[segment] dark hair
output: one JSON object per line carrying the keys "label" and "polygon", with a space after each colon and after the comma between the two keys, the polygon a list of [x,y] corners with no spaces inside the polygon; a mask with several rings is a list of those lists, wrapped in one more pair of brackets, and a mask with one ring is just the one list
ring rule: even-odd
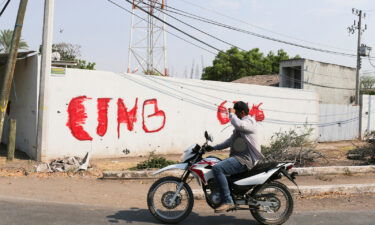
{"label": "dark hair", "polygon": [[246,115],[249,114],[249,109],[248,105],[244,102],[243,101],[239,101],[234,104],[234,108],[235,110],[240,112],[244,111]]}

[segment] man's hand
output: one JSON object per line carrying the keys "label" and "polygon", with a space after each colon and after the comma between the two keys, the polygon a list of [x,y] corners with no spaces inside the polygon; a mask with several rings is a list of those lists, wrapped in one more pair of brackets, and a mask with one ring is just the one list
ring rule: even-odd
{"label": "man's hand", "polygon": [[235,113],[237,111],[235,109],[231,108],[229,108],[228,111],[230,113]]}
{"label": "man's hand", "polygon": [[208,145],[205,147],[205,151],[208,152],[210,152],[214,150],[214,148],[212,146]]}

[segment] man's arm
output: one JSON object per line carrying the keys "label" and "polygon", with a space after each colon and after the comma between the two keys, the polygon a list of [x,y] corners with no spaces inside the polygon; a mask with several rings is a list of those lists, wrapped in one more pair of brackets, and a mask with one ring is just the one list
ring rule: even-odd
{"label": "man's arm", "polygon": [[229,148],[232,142],[233,137],[233,133],[229,138],[220,144],[213,146],[213,149],[216,150],[220,150],[224,149]]}
{"label": "man's arm", "polygon": [[230,113],[229,116],[231,123],[235,128],[237,130],[241,132],[251,133],[252,132],[255,130],[255,123],[253,123],[249,121],[239,119],[234,113]]}

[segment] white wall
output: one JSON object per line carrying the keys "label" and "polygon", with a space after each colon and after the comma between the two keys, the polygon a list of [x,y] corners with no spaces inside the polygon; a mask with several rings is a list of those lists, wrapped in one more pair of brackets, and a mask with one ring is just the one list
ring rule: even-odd
{"label": "white wall", "polygon": [[[304,80],[305,81],[304,88],[306,90],[314,90],[319,93],[320,98],[320,102],[324,104],[340,104],[347,105],[351,104],[351,97],[355,95],[356,73],[355,67],[353,68],[337,65],[313,61],[311,60],[306,60],[305,62],[303,74]],[[312,84],[316,84],[324,86],[333,87],[337,88],[330,88],[317,86]]]}
{"label": "white wall", "polygon": [[23,151],[31,157],[36,159],[36,141],[37,119],[38,86],[39,64],[38,56],[34,55],[17,61],[14,76],[14,82],[13,82],[10,94],[10,114],[5,119],[4,130],[2,140],[3,143],[8,143],[9,125],[9,118],[13,118],[17,120],[16,139],[16,148]]}
{"label": "white wall", "polygon": [[363,106],[362,113],[362,133],[365,134],[366,132],[370,132],[375,130],[375,97],[373,94],[372,96],[368,95],[362,95],[362,102]]}
{"label": "white wall", "polygon": [[319,120],[319,141],[322,142],[338,141],[345,140],[352,140],[358,138],[359,123],[358,119],[359,115],[359,106],[334,104],[320,104]]}
{"label": "white wall", "polygon": [[[95,157],[106,157],[125,156],[124,150],[128,149],[131,155],[144,155],[153,150],[159,153],[180,153],[187,147],[196,143],[201,143],[205,140],[203,134],[205,130],[214,135],[214,143],[221,142],[233,132],[231,127],[224,129],[229,124],[221,125],[217,117],[217,108],[224,100],[231,101],[241,100],[249,103],[249,105],[263,103],[260,108],[264,110],[266,120],[260,123],[263,145],[276,131],[300,128],[307,122],[315,128],[315,137],[317,137],[318,110],[318,96],[315,92],[252,85],[209,81],[120,74],[110,72],[67,69],[65,75],[51,75],[50,80],[47,85],[49,96],[48,108],[44,112],[49,125],[46,132],[47,136],[44,140],[47,147],[43,160],[69,155],[83,156],[87,151],[91,151]],[[118,108],[117,104],[119,97],[123,100],[129,110],[133,108],[138,97],[138,108],[133,131],[129,131],[124,124],[120,125],[120,138],[117,131],[118,121]],[[68,110],[70,104],[71,116],[83,110],[88,118],[81,117],[82,127],[93,140],[78,140],[67,125],[69,115]],[[106,134],[100,137],[97,132],[98,120],[97,98],[111,98],[108,109],[108,126]],[[154,105],[145,105],[144,120],[142,116],[144,102],[149,99],[156,99],[160,112],[157,116],[147,117],[155,112]],[[149,133],[145,132],[143,126],[145,122],[147,129],[156,129],[161,126],[164,112],[166,121],[164,127],[157,132]],[[85,96],[90,99],[83,101],[84,110],[79,104],[74,105],[71,100],[80,96]],[[225,106],[232,107],[228,102]],[[69,124],[74,124],[73,118]]]}

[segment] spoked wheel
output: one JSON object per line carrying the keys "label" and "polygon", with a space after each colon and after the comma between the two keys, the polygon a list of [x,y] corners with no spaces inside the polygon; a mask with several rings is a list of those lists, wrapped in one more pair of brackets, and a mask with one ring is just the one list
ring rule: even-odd
{"label": "spoked wheel", "polygon": [[283,184],[279,182],[274,181],[267,184],[253,191],[252,198],[261,203],[256,209],[252,208],[250,209],[251,213],[255,219],[259,222],[263,224],[272,225],[281,224],[285,223],[293,212],[293,199],[288,188]]}
{"label": "spoked wheel", "polygon": [[[188,184],[182,182],[180,178],[174,177],[164,177],[155,182],[151,187],[148,193],[147,199],[148,207],[153,216],[162,222],[167,223],[177,223],[181,221],[187,217],[191,212],[194,204],[194,200],[192,191]],[[176,193],[178,187],[182,184],[182,187],[180,192]]]}

